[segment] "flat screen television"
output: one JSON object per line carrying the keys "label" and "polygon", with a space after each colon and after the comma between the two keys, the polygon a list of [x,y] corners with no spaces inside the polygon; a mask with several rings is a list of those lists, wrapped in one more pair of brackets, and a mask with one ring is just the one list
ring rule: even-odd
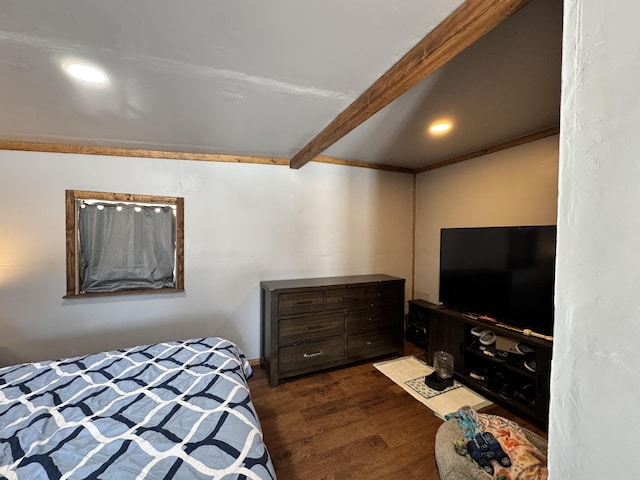
{"label": "flat screen television", "polygon": [[556,225],[546,226],[447,228],[441,230],[440,269],[440,302],[450,308],[463,312],[492,317],[500,322],[552,336],[553,324],[556,236]]}

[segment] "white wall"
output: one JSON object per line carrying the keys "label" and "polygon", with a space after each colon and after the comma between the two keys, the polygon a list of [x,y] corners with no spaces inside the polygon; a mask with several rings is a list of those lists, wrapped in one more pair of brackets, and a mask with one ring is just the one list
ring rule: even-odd
{"label": "white wall", "polygon": [[558,135],[533,142],[446,167],[422,173],[417,176],[416,227],[416,258],[415,297],[437,303],[439,292],[439,271],[440,229],[452,227],[540,225],[555,225],[557,217]]}
{"label": "white wall", "polygon": [[[384,273],[407,278],[407,292],[411,292],[412,175],[312,162],[299,171],[277,166],[0,151],[0,328],[0,364],[60,357],[170,339],[220,335],[237,342],[250,358],[259,358],[259,281],[271,279],[376,273]],[[185,197],[185,295],[159,294],[62,300],[65,293],[65,232],[64,189],[70,189],[180,196]]]}
{"label": "white wall", "polygon": [[609,2],[565,0],[565,25],[563,45],[563,88],[561,138],[555,340],[553,353],[549,445],[550,479],[555,480],[572,479],[639,478],[638,445],[640,374],[640,214],[637,209],[640,204],[640,98],[638,94],[638,75],[640,71],[640,46],[637,33],[640,5],[636,0]]}

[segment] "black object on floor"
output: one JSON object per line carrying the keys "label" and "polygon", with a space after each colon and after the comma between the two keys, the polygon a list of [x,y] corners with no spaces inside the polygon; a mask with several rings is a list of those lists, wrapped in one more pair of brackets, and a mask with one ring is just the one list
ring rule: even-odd
{"label": "black object on floor", "polygon": [[425,383],[428,387],[438,391],[441,391],[449,387],[453,386],[453,377],[447,378],[442,378],[434,371],[429,375],[425,377]]}
{"label": "black object on floor", "polygon": [[490,462],[491,458],[497,460],[501,466],[507,467],[511,467],[511,461],[491,432],[485,432],[476,435],[473,439],[467,442],[467,449],[470,456],[481,468],[491,475],[494,473],[493,467]]}

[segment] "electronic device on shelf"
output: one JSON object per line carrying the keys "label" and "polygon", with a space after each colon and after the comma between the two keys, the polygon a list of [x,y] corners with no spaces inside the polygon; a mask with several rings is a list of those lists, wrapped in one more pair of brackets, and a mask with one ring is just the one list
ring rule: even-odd
{"label": "electronic device on shelf", "polygon": [[448,228],[441,229],[440,272],[440,302],[461,313],[474,312],[475,318],[497,320],[499,326],[511,326],[524,334],[549,340],[553,330],[553,309],[555,266],[556,227],[552,225],[539,226]]}

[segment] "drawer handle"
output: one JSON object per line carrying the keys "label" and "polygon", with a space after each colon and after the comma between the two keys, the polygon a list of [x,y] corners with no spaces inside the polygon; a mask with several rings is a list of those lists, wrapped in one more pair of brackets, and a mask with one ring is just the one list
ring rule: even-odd
{"label": "drawer handle", "polygon": [[305,358],[311,358],[320,356],[324,354],[324,351],[321,350],[316,352],[310,353],[306,353],[302,356]]}
{"label": "drawer handle", "polygon": [[305,328],[306,331],[310,331],[323,329],[324,327],[324,325],[321,325],[317,326],[310,326]]}
{"label": "drawer handle", "polygon": [[356,297],[354,296],[349,296],[347,297],[338,297],[338,301],[342,302],[340,301],[352,300]]}
{"label": "drawer handle", "polygon": [[372,345],[376,343],[375,341],[369,340],[366,343],[366,345]]}
{"label": "drawer handle", "polygon": [[306,300],[302,301],[295,301],[294,300],[293,305],[306,305],[311,304],[314,302],[311,300]]}

